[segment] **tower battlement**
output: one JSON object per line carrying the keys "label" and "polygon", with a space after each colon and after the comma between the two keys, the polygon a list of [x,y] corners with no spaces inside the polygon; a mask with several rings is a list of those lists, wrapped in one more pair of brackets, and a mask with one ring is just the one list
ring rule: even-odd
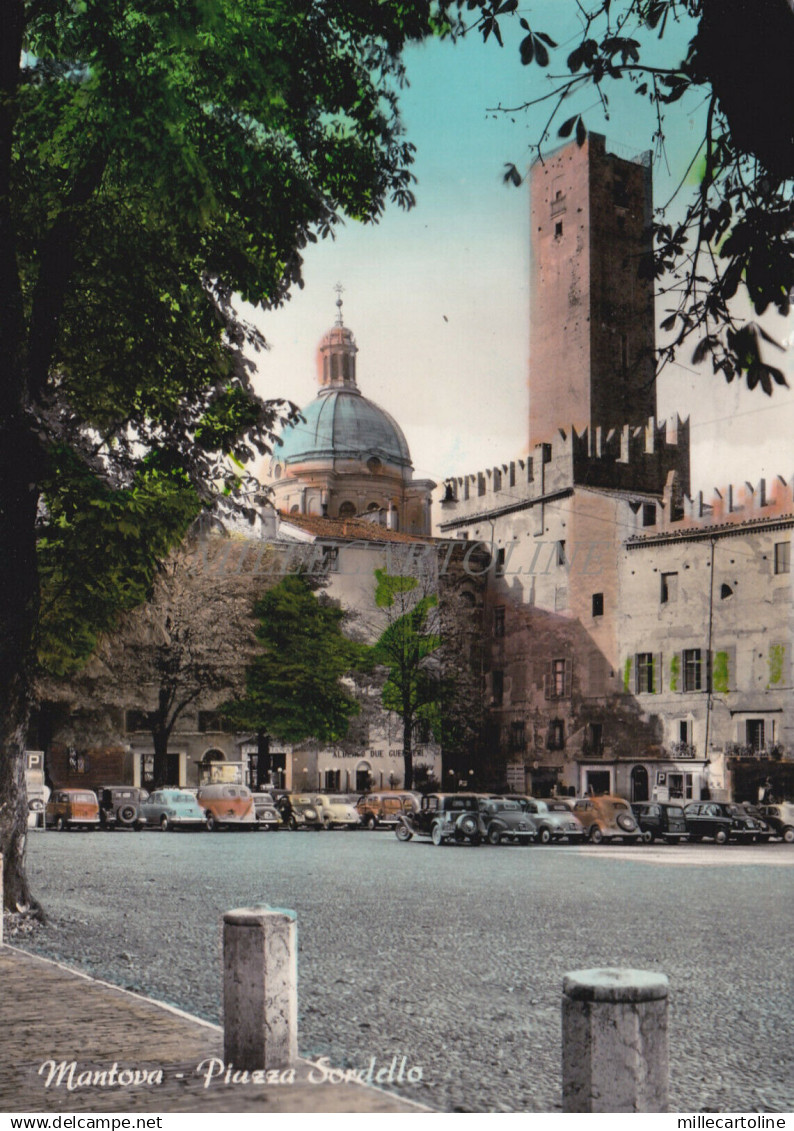
{"label": "tower battlement", "polygon": [[794,477],[788,480],[778,475],[771,479],[761,478],[754,484],[749,482],[715,488],[709,498],[701,491],[691,495],[683,490],[672,475],[664,489],[661,507],[657,509],[655,522],[647,525],[642,532],[644,540],[657,536],[684,535],[700,532],[707,533],[756,523],[765,520],[794,520]]}
{"label": "tower battlement", "polygon": [[552,440],[536,445],[531,455],[467,475],[452,477],[444,481],[441,528],[467,518],[492,512],[503,513],[579,486],[652,495],[660,499],[669,483],[674,482],[678,493],[689,493],[689,423],[675,416],[667,423],[650,418],[645,426],[626,425],[620,429],[558,429]]}

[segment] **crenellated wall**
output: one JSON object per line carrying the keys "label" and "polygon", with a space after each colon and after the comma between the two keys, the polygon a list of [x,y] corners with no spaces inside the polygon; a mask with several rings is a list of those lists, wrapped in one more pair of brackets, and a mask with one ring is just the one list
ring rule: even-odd
{"label": "crenellated wall", "polygon": [[445,480],[439,527],[444,531],[476,516],[505,513],[577,486],[633,492],[661,497],[666,487],[676,484],[676,490],[685,494],[689,491],[690,474],[689,451],[689,423],[675,416],[668,422],[658,422],[652,417],[644,427],[626,425],[619,429],[558,429],[552,441],[536,445],[531,456],[470,474]]}

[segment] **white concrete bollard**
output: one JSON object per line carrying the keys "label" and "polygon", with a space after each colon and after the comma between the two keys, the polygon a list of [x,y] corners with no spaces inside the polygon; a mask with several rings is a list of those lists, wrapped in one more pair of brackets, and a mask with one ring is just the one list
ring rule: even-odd
{"label": "white concrete bollard", "polygon": [[610,1113],[640,1112],[655,1113],[667,1111],[669,1073],[667,1016],[669,982],[664,974],[641,970],[607,968],[575,971],[564,975],[562,1011],[563,1037],[563,1112]]}
{"label": "white concrete bollard", "polygon": [[252,1070],[287,1067],[297,1060],[297,927],[295,911],[267,908],[243,908],[224,913],[223,944],[224,984],[224,1056],[235,1068]]}

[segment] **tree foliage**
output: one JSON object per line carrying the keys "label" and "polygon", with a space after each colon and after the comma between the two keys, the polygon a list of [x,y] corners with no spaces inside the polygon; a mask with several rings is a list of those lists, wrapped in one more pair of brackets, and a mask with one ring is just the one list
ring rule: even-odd
{"label": "tree foliage", "polygon": [[341,680],[366,662],[366,649],[345,635],[342,628],[346,613],[322,594],[315,593],[316,583],[305,575],[294,573],[287,575],[258,601],[254,610],[259,623],[255,633],[260,648],[247,667],[244,694],[224,705],[223,712],[237,728],[267,733],[289,743],[297,743],[313,738],[325,743],[334,743],[345,737],[351,719],[359,713],[359,705],[354,695]]}
{"label": "tree foliage", "polygon": [[[343,216],[375,221],[388,201],[410,206],[412,147],[403,139],[398,107],[404,44],[445,28],[445,2],[273,0],[8,0],[0,49],[0,433],[0,849],[5,853],[7,905],[30,903],[23,865],[26,821],[23,754],[36,663],[40,594],[36,557],[37,523],[42,514],[42,567],[48,584],[41,637],[44,657],[62,669],[87,653],[95,632],[109,628],[115,598],[122,608],[147,586],[154,559],[183,532],[195,503],[224,497],[238,486],[244,462],[264,450],[285,406],[258,398],[251,384],[251,351],[263,346],[261,335],[234,312],[233,294],[256,303],[280,303],[301,280],[302,250],[332,232]],[[112,515],[119,530],[106,558],[90,552],[91,565],[101,570],[79,595],[71,582],[75,609],[95,609],[96,623],[81,630],[78,613],[67,615],[70,643],[52,641],[71,554],[108,535]],[[148,497],[151,559],[125,542],[120,522],[143,529]]]}
{"label": "tree foliage", "polygon": [[[521,64],[538,68],[547,83],[545,91],[515,107],[498,107],[511,115],[546,103],[550,110],[534,148],[539,155],[558,138],[574,137],[583,144],[592,111],[565,112],[579,94],[595,92],[600,114],[611,119],[613,83],[628,87],[653,107],[656,123],[652,141],[658,155],[663,152],[666,136],[677,128],[676,111],[692,113],[706,99],[705,129],[691,157],[700,182],[677,222],[668,221],[663,207],[653,226],[653,255],[641,268],[657,280],[668,305],[662,327],[670,337],[660,350],[660,362],[673,359],[685,342],[695,341],[694,363],[710,360],[714,373],[722,373],[729,382],[739,377],[771,394],[774,384],[786,385],[784,374],[761,355],[774,342],[761,326],[745,317],[736,295],[743,295],[759,316],[771,308],[787,316],[794,287],[794,74],[794,10],[788,0],[594,0],[574,0],[564,8],[579,11],[580,31],[572,42],[559,43],[535,25],[530,6],[519,8],[516,0],[458,0],[472,22],[469,29],[504,44],[503,25],[517,21],[521,33],[518,51]],[[669,62],[664,44],[680,26],[692,29],[686,56]],[[523,178],[513,163],[506,168],[505,181],[519,185]]]}
{"label": "tree foliage", "polygon": [[381,696],[383,707],[400,715],[403,731],[404,788],[411,789],[413,785],[413,742],[416,723],[421,719],[430,726],[438,723],[441,674],[434,659],[441,644],[438,613],[439,602],[431,574],[421,567],[415,576],[411,574],[391,574],[385,569],[375,570],[376,585],[375,603],[382,612],[385,623],[371,651],[372,662],[385,668],[387,675],[382,687]]}

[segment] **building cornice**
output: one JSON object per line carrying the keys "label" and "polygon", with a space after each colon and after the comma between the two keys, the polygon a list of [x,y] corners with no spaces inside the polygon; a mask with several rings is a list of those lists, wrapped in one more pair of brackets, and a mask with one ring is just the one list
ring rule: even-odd
{"label": "building cornice", "polygon": [[726,523],[697,528],[629,538],[624,543],[625,548],[631,550],[649,546],[698,541],[708,541],[718,538],[722,539],[755,531],[791,529],[794,525],[794,513],[776,518],[765,517],[754,520],[747,520],[737,523]]}
{"label": "building cornice", "polygon": [[482,521],[488,521],[508,514],[531,509],[536,506],[574,495],[574,488],[569,486],[554,492],[521,500],[485,511],[475,512],[459,519],[452,519],[445,522],[438,522],[441,530],[458,528]]}

